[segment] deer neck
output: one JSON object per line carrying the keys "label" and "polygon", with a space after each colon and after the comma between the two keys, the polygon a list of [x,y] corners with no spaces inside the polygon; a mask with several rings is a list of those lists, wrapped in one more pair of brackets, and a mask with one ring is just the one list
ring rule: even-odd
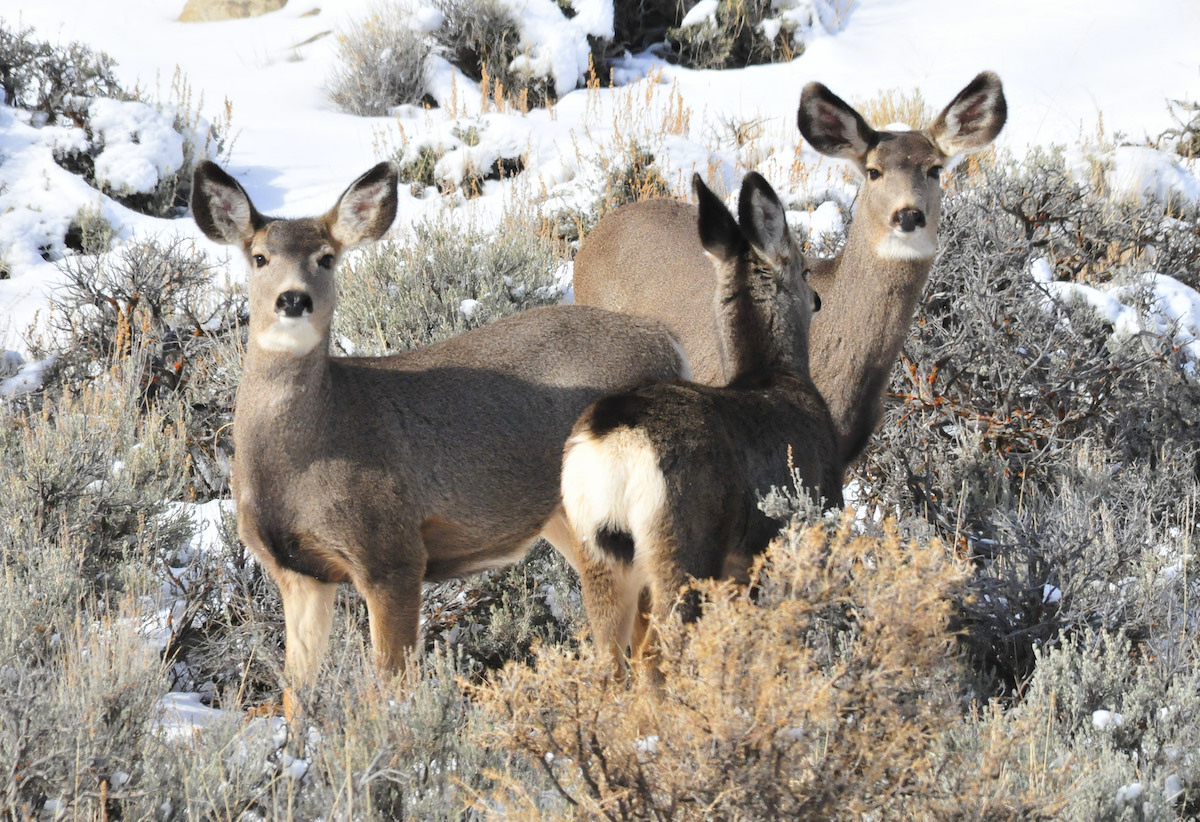
{"label": "deer neck", "polygon": [[252,428],[270,427],[291,430],[307,428],[310,423],[326,418],[331,402],[331,364],[326,341],[302,357],[261,348],[251,339],[244,360],[243,373],[238,392],[236,413],[238,429],[245,433]]}
{"label": "deer neck", "polygon": [[728,279],[721,278],[714,300],[719,348],[728,384],[754,377],[782,371],[806,377],[808,372],[806,341],[803,335],[791,335],[794,346],[805,349],[789,356],[779,348],[780,337],[772,326],[771,297],[760,293],[751,279],[761,275],[754,272],[739,271]]}
{"label": "deer neck", "polygon": [[810,283],[822,298],[822,310],[814,316],[811,328],[811,370],[814,383],[829,405],[842,445],[842,455],[847,464],[858,457],[877,424],[882,395],[886,391],[895,360],[909,332],[913,314],[934,259],[888,259],[877,254],[878,241],[863,220],[854,221],[844,251],[833,259],[813,261]]}

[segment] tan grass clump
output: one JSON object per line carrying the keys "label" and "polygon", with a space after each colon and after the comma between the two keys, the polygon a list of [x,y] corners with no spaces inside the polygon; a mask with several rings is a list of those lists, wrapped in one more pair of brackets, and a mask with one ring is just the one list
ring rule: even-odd
{"label": "tan grass clump", "polygon": [[[567,803],[581,816],[615,819],[676,819],[859,818],[862,813],[902,813],[914,799],[937,790],[931,742],[960,718],[955,686],[961,671],[949,626],[954,596],[966,572],[939,544],[906,544],[891,527],[882,538],[854,537],[848,520],[831,532],[793,520],[757,567],[754,593],[725,584],[704,584],[705,614],[688,629],[676,621],[662,627],[662,688],[612,681],[606,660],[547,647],[537,654],[534,668],[510,664],[495,680],[473,688],[473,700],[496,721],[484,742],[526,752],[543,769]],[[504,808],[508,818],[542,814],[544,801],[513,781],[503,781],[485,805]]]}

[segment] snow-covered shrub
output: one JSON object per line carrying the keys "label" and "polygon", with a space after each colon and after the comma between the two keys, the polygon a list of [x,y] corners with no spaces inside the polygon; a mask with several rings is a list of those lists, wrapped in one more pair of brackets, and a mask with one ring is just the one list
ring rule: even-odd
{"label": "snow-covered shrub", "polygon": [[[555,78],[546,73],[537,73],[517,59],[522,53],[522,38],[518,19],[512,8],[500,0],[432,0],[432,6],[442,15],[442,22],[433,32],[432,36],[449,61],[471,79],[483,84],[485,93],[497,100],[506,100],[522,109],[544,105],[557,97]],[[571,78],[571,87],[574,87],[575,78]]]}
{"label": "snow-covered shrub", "polygon": [[670,41],[676,47],[681,64],[695,68],[712,69],[735,68],[764,63],[789,61],[804,51],[803,37],[797,37],[796,21],[779,15],[778,3],[773,0],[699,0],[669,34]]}
{"label": "snow-covered shrub", "polygon": [[412,195],[421,198],[431,186],[442,194],[458,191],[465,199],[482,195],[487,180],[500,180],[518,175],[525,167],[524,153],[527,147],[521,141],[522,134],[502,123],[499,139],[484,139],[483,134],[494,122],[489,114],[480,117],[444,123],[438,128],[411,139],[404,135],[394,160],[401,181],[409,184]]}
{"label": "snow-covered shrub", "polygon": [[59,46],[33,39],[34,30],[30,28],[18,29],[10,28],[7,21],[0,20],[0,65],[4,69],[0,77],[4,92],[4,105],[32,112],[36,125],[83,122],[87,117],[87,100],[102,97],[120,100],[129,99],[113,71],[115,64],[112,58],[102,52],[95,52],[85,45],[77,42]]}
{"label": "snow-covered shrub", "polygon": [[931,757],[931,742],[959,720],[958,679],[961,673],[951,632],[952,600],[966,572],[940,545],[904,542],[889,525],[872,536],[853,536],[849,522],[808,526],[797,517],[769,549],[752,594],[726,585],[701,585],[706,602],[703,616],[687,629],[676,620],[662,626],[661,689],[638,677],[632,688],[612,676],[611,661],[585,645],[579,654],[548,645],[537,650],[533,666],[512,664],[470,693],[495,727],[482,731],[486,745],[520,752],[550,777],[562,804],[555,809],[536,786],[508,779],[488,799],[488,806],[509,811],[538,807],[550,818],[568,817],[568,807],[588,818],[645,819],[920,818],[919,810],[939,800],[938,765]]}
{"label": "snow-covered shrub", "polygon": [[328,93],[338,108],[349,113],[362,116],[382,116],[398,105],[426,102],[426,63],[432,47],[397,4],[375,6],[370,16],[338,34],[338,58],[333,75],[328,81]]}
{"label": "snow-covered shrub", "polygon": [[561,293],[556,280],[557,249],[538,235],[536,224],[515,213],[501,223],[494,235],[446,217],[417,223],[409,236],[376,244],[346,262],[339,276],[339,307],[334,330],[335,345],[348,353],[375,355],[405,350],[457,334],[525,308],[560,301]]}
{"label": "snow-covered shrub", "polygon": [[114,60],[79,43],[57,46],[32,40],[33,29],[11,30],[0,19],[0,65],[6,105],[28,112],[28,121],[37,128],[52,127],[57,131],[52,138],[54,159],[62,167],[83,177],[89,184],[135,211],[159,217],[179,217],[186,211],[193,168],[198,161],[223,150],[228,127],[228,109],[222,122],[210,123],[198,115],[199,101],[191,101],[189,86],[178,73],[171,84],[177,100],[176,104],[151,104],[122,88],[114,73]]}

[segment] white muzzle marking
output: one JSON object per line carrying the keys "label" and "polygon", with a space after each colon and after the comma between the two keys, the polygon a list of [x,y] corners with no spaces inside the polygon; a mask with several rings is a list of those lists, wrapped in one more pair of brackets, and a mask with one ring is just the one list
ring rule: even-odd
{"label": "white muzzle marking", "polygon": [[274,322],[266,329],[257,335],[256,339],[259,346],[268,352],[285,353],[298,357],[306,356],[321,342],[322,336],[313,325],[310,314],[295,318],[276,316]]}
{"label": "white muzzle marking", "polygon": [[933,259],[937,249],[936,235],[927,226],[912,232],[889,230],[880,241],[876,250],[880,258],[891,260],[914,261]]}

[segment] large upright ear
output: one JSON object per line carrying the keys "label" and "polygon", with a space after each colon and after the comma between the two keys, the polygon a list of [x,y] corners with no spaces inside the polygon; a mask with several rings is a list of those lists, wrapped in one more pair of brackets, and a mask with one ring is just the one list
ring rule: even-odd
{"label": "large upright ear", "polygon": [[378,240],[386,233],[394,220],[397,212],[397,202],[398,172],[389,162],[381,162],[353,182],[341,196],[338,202],[325,218],[332,237],[343,249]]}
{"label": "large upright ear", "polygon": [[769,183],[758,172],[749,172],[744,179],[739,200],[739,219],[742,232],[757,251],[779,268],[785,262],[791,249],[791,240],[784,207]]}
{"label": "large upright ear", "polygon": [[268,221],[257,211],[245,191],[236,180],[211,161],[205,161],[196,167],[194,174],[191,203],[194,220],[205,235],[216,242],[228,245],[246,245],[255,232]]}
{"label": "large upright ear", "polygon": [[975,151],[989,145],[1000,132],[1006,122],[1007,106],[1000,79],[994,72],[981,72],[953,100],[927,130],[928,135],[943,153],[949,156]]}
{"label": "large upright ear", "polygon": [[735,259],[747,250],[747,242],[736,220],[723,203],[704,183],[699,174],[693,174],[693,186],[699,212],[698,226],[701,243],[708,254],[719,261],[729,261]]}
{"label": "large upright ear", "polygon": [[799,128],[804,139],[819,152],[825,155],[854,161],[861,165],[865,162],[866,153],[877,143],[877,132],[871,128],[860,114],[822,84],[814,82],[804,86],[797,118]]}

